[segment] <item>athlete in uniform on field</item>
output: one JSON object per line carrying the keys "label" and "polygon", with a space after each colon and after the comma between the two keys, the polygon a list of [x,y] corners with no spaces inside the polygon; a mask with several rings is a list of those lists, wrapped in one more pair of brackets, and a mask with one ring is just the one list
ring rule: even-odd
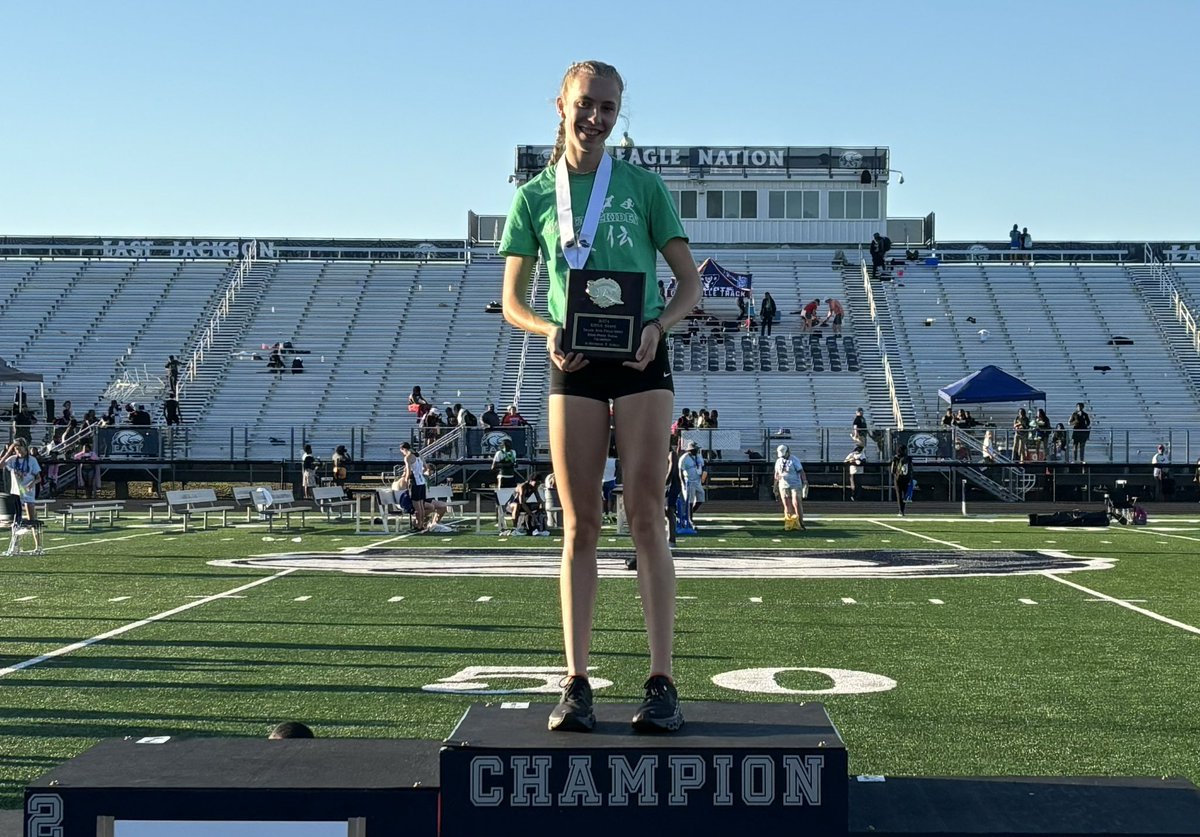
{"label": "athlete in uniform on field", "polygon": [[[555,104],[560,120],[557,141],[547,168],[519,188],[505,226],[500,251],[506,258],[503,297],[504,316],[510,324],[544,337],[551,363],[549,410],[550,448],[562,506],[564,535],[560,587],[567,674],[562,698],[548,719],[551,730],[590,730],[594,725],[592,692],[587,678],[597,584],[597,547],[601,526],[600,486],[610,433],[610,401],[625,485],[624,503],[637,554],[637,572],[650,649],[650,675],[645,684],[645,700],[631,719],[635,730],[648,732],[677,730],[684,722],[672,676],[675,574],[663,524],[662,468],[673,410],[673,385],[665,341],[666,333],[692,310],[701,298],[699,275],[673,200],[658,173],[608,156],[604,147],[620,112],[624,83],[615,67],[594,60],[571,65],[565,75]],[[565,290],[570,272],[584,270],[643,273],[642,327],[633,361],[592,360],[563,348]],[[539,254],[549,268],[548,313],[544,318],[528,305],[530,278]],[[677,280],[675,295],[666,303],[654,278],[660,253]]]}

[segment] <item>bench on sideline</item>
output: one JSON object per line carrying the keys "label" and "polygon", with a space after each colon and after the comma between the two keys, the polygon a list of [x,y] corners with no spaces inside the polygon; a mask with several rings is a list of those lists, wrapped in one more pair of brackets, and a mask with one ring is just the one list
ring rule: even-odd
{"label": "bench on sideline", "polygon": [[104,514],[107,518],[107,525],[112,528],[124,509],[125,501],[120,500],[80,503],[72,503],[64,508],[56,508],[53,513],[62,518],[63,532],[67,531],[69,522],[83,518],[87,519],[87,529],[95,528],[96,517]]}
{"label": "bench on sideline", "polygon": [[192,489],[192,490],[167,491],[168,520],[178,516],[183,520],[183,531],[187,533],[190,519],[194,516],[203,516],[203,529],[208,529],[208,519],[210,514],[220,514],[223,528],[228,525],[227,515],[229,511],[236,511],[236,505],[218,505],[216,493],[214,489]]}
{"label": "bench on sideline", "polygon": [[351,514],[356,506],[355,501],[347,497],[341,487],[335,486],[313,487],[313,498],[316,509],[324,513],[327,521],[332,521],[332,514],[336,512],[338,520],[342,520],[347,515]]}
{"label": "bench on sideline", "polygon": [[291,528],[290,518],[294,514],[300,515],[302,528],[306,525],[306,513],[316,510],[310,506],[297,505],[292,490],[286,490],[260,488],[254,489],[255,507],[259,513],[267,518],[269,531],[273,531],[273,526],[276,519],[282,516],[286,528]]}
{"label": "bench on sideline", "polygon": [[256,486],[236,486],[232,489],[234,505],[238,508],[244,508],[246,512],[246,522],[252,522],[256,507],[255,492],[266,487]]}

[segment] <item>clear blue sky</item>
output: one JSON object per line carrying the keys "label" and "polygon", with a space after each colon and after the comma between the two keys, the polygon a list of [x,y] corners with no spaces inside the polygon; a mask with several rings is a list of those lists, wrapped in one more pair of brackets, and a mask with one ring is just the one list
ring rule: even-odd
{"label": "clear blue sky", "polygon": [[628,81],[623,110],[638,145],[888,145],[907,182],[891,189],[890,215],[908,217],[936,211],[941,240],[1000,239],[1014,222],[1029,227],[1036,240],[1200,240],[1200,115],[1196,93],[1200,1],[1175,0],[976,3],[972,0],[916,0],[912,2],[592,3],[276,1],[39,2],[0,0],[0,234],[396,237],[464,237],[467,211],[506,213],[515,145],[551,143],[557,122],[552,103],[563,71],[572,60],[595,57],[616,64]]}

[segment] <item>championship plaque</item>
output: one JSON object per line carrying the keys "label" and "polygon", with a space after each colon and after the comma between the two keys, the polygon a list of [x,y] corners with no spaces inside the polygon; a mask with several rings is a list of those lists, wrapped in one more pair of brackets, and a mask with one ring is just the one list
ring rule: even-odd
{"label": "championship plaque", "polygon": [[590,359],[634,360],[639,347],[643,325],[642,311],[646,278],[644,273],[582,269],[574,269],[569,272],[566,289],[563,349],[565,353],[579,352]]}

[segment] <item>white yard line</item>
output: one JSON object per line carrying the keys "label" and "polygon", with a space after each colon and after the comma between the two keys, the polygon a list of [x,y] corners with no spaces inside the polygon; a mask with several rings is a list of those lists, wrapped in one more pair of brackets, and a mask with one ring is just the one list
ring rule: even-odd
{"label": "white yard line", "polygon": [[153,531],[151,532],[145,532],[128,535],[81,542],[74,542],[62,544],[55,546],[48,546],[44,548],[46,552],[81,546],[107,543],[148,536],[153,535],[159,535],[164,534],[160,531]]}
{"label": "white yard line", "polygon": [[840,599],[843,604],[852,605],[857,603],[854,598],[844,597]]}
{"label": "white yard line", "polygon": [[944,605],[944,600],[933,598],[935,599],[928,599],[929,603],[936,605]]}
{"label": "white yard line", "polygon": [[901,528],[877,519],[870,519],[868,521],[892,530],[938,544],[949,546],[962,551],[972,551],[968,547],[955,543],[942,540],[907,530]]}
{"label": "white yard line", "polygon": [[68,645],[42,655],[0,670],[0,678],[16,672],[71,653],[108,639],[118,636],[138,628],[157,622],[215,600],[230,596],[272,581],[294,572],[298,568],[289,568],[274,575],[258,579],[252,582],[222,593],[209,596],[103,633],[88,639]]}
{"label": "white yard line", "polygon": [[1127,531],[1133,533],[1139,533],[1161,537],[1173,538],[1196,542],[1200,542],[1200,538],[1192,536],[1172,534],[1164,532],[1135,528],[1121,528],[1116,531]]}
{"label": "white yard line", "polygon": [[1018,600],[1021,604],[1028,605],[1036,605],[1037,603],[1036,601],[1028,598],[1019,598]]}
{"label": "white yard line", "polygon": [[1163,623],[1195,634],[1200,635],[1200,628],[1178,621],[1138,606],[1127,601],[1108,596],[1104,594],[1063,578],[1051,572],[1040,573],[1050,579],[1081,591],[1102,600],[1115,604]]}

